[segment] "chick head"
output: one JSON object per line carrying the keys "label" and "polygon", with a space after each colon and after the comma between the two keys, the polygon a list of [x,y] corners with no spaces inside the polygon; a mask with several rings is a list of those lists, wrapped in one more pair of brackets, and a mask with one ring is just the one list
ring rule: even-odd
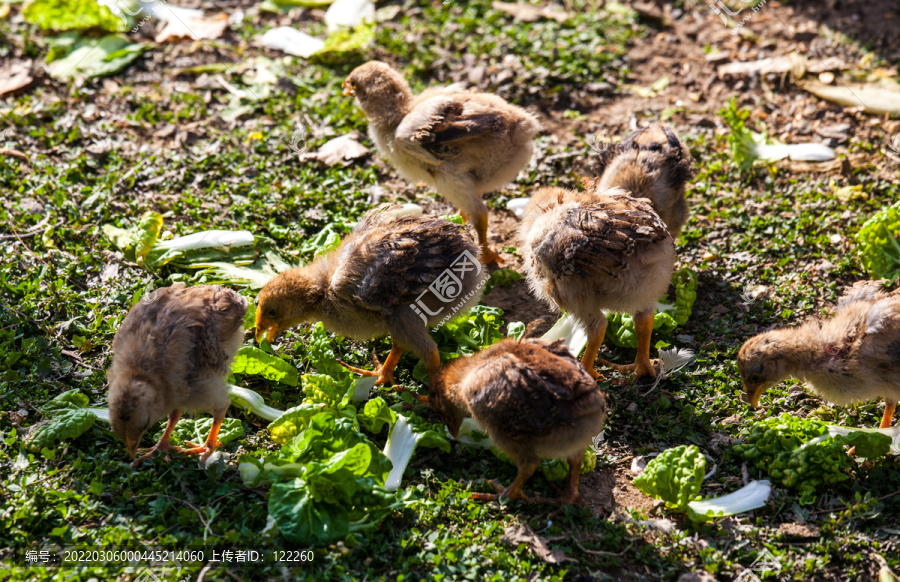
{"label": "chick head", "polygon": [[776,332],[770,332],[752,337],[745,342],[739,351],[737,361],[744,388],[741,399],[756,408],[762,394],[769,388],[777,384],[790,375],[790,364],[785,352],[785,348],[779,340]]}
{"label": "chick head", "polygon": [[145,432],[161,418],[169,413],[154,387],[148,381],[133,379],[129,379],[110,386],[109,397],[110,428],[125,442],[128,453],[133,459],[136,455],[139,444]]}
{"label": "chick head", "polygon": [[364,112],[368,113],[374,104],[392,104],[400,100],[405,100],[410,93],[409,86],[403,76],[386,64],[379,61],[370,61],[354,69],[342,84],[344,96],[355,96]]}
{"label": "chick head", "polygon": [[304,276],[300,269],[282,272],[266,284],[260,292],[257,299],[256,320],[256,339],[260,342],[265,335],[270,343],[272,342],[287,329],[296,325],[307,322],[312,315],[317,300],[314,296],[310,280]]}

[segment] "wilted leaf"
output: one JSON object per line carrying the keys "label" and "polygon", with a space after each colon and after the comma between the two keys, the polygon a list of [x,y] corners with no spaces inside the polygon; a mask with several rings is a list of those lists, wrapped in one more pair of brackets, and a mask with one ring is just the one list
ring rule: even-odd
{"label": "wilted leaf", "polygon": [[282,26],[268,31],[261,37],[260,44],[264,47],[282,51],[288,54],[307,58],[320,50],[325,46],[325,42],[289,26]]}
{"label": "wilted leaf", "polygon": [[561,563],[565,561],[578,561],[559,550],[551,550],[547,544],[546,540],[537,535],[527,524],[520,524],[506,527],[500,541],[512,545],[526,544],[538,557],[548,563],[554,564]]}
{"label": "wilted leaf", "polygon": [[0,96],[28,86],[33,80],[30,71],[31,65],[31,61],[22,62],[12,62],[4,66],[0,67]]}
{"label": "wilted leaf", "polygon": [[322,145],[314,156],[315,158],[329,166],[335,165],[339,163],[347,166],[353,160],[364,156],[369,153],[369,149],[360,142],[362,134],[355,130],[349,133],[331,140]]}
{"label": "wilted leaf", "polygon": [[228,24],[228,14],[221,12],[214,16],[199,16],[168,20],[165,27],[155,38],[156,43],[166,42],[175,39],[188,38],[196,40],[204,39],[211,40],[219,38],[223,33]]}
{"label": "wilted leaf", "polygon": [[862,85],[857,84],[853,85],[827,85],[819,82],[809,81],[800,83],[801,88],[825,100],[847,107],[861,107],[868,112],[878,114],[900,114],[900,84],[894,83]]}

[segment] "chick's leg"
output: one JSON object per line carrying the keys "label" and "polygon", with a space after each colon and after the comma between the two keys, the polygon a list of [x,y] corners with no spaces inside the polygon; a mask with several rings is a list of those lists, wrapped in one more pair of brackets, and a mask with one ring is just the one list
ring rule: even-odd
{"label": "chick's leg", "polygon": [[538,465],[538,461],[534,460],[518,464],[518,469],[516,478],[508,487],[504,487],[496,481],[490,481],[491,485],[499,492],[495,494],[479,493],[473,493],[471,498],[476,500],[489,501],[497,501],[502,497],[506,497],[513,500],[519,499],[527,503],[532,503],[532,499],[524,493],[522,488],[535,471]]}
{"label": "chick's leg", "polygon": [[634,372],[637,378],[648,374],[655,379],[657,375],[652,362],[649,357],[649,351],[651,340],[653,325],[653,311],[640,313],[635,315],[634,320],[638,341],[637,354],[634,363],[626,365],[618,364],[599,358],[597,359],[606,366],[621,372]]}
{"label": "chick's leg", "polygon": [[481,259],[483,264],[488,265],[495,263],[501,263],[505,260],[490,248],[487,237],[488,223],[488,212],[486,206],[473,216],[474,225],[482,253]]}
{"label": "chick's leg", "polygon": [[594,327],[589,333],[588,341],[581,362],[585,369],[597,380],[604,380],[603,376],[594,369],[594,363],[597,358],[598,352],[603,343],[607,326],[607,319],[600,313],[601,320],[591,327]]}
{"label": "chick's leg", "polygon": [[393,373],[396,366],[405,350],[403,348],[392,342],[391,350],[384,364],[381,364],[373,352],[373,358],[376,369],[371,371],[351,366],[343,361],[340,362],[344,367],[353,372],[366,376],[377,376],[376,384],[383,385],[394,385]]}
{"label": "chick's leg", "polygon": [[[170,413],[165,431],[156,445],[150,449],[146,449],[143,455],[134,460],[131,466],[135,467],[148,458],[152,457],[155,452],[164,452],[168,453],[169,451],[182,452],[181,448],[170,444],[170,437],[181,416],[181,411],[175,410]],[[169,461],[169,456],[167,453],[165,460]]]}
{"label": "chick's leg", "polygon": [[565,505],[580,504],[581,500],[578,491],[578,484],[584,455],[584,451],[583,451],[568,458],[569,469],[566,489],[562,496],[558,498],[548,498],[536,497],[535,501],[539,503],[547,503],[559,505]]}
{"label": "chick's leg", "polygon": [[649,374],[651,377],[656,378],[656,373],[649,356],[649,352],[654,321],[654,312],[651,308],[651,310],[635,314],[634,319],[636,331],[638,338],[638,344],[637,353],[634,366],[635,376],[640,377]]}
{"label": "chick's leg", "polygon": [[890,428],[892,425],[892,418],[897,404],[897,400],[885,399],[885,409],[882,420],[878,428]]}
{"label": "chick's leg", "polygon": [[215,417],[207,439],[204,445],[195,446],[191,443],[185,443],[193,446],[193,448],[183,450],[183,453],[188,455],[201,454],[201,461],[205,461],[215,450],[218,445],[217,436],[225,417],[225,411],[224,411]]}

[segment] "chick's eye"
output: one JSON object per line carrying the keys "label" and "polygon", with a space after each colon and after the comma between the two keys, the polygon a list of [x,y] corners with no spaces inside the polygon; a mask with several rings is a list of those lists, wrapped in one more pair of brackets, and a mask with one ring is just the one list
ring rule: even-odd
{"label": "chick's eye", "polygon": [[268,308],[270,309],[266,310],[265,315],[269,318],[273,319],[277,317],[277,312],[275,308]]}
{"label": "chick's eye", "polygon": [[748,377],[748,381],[752,383],[758,383],[762,382],[762,376],[759,374],[752,374]]}

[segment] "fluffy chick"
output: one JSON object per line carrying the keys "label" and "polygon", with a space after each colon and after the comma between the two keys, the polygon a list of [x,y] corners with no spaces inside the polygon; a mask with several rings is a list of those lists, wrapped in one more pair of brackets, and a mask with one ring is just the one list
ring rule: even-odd
{"label": "fluffy chick", "polygon": [[593,366],[608,324],[602,309],[633,314],[638,338],[638,349],[634,366],[618,366],[605,363],[618,369],[633,369],[637,376],[657,375],[648,356],[656,302],[667,290],[674,269],[675,257],[674,243],[665,224],[646,200],[629,197],[624,191],[614,188],[601,193],[588,193],[556,188],[542,188],[532,196],[519,229],[519,238],[524,257],[526,276],[534,294],[559,309],[572,314],[585,328],[589,340],[581,363],[593,376],[599,377]]}
{"label": "fluffy chick", "polygon": [[414,97],[406,80],[388,65],[378,61],[371,61],[354,69],[343,83],[344,94],[353,96],[369,120],[369,134],[378,149],[404,178],[414,183],[423,182],[433,187],[473,223],[482,249],[482,259],[486,265],[501,259],[490,249],[487,240],[488,211],[481,195],[495,190],[512,181],[528,162],[532,153],[532,139],[541,127],[531,114],[495,95],[465,92],[453,87],[429,89]]}
{"label": "fluffy chick", "polygon": [[[130,311],[116,333],[113,344],[113,362],[108,371],[110,420],[112,430],[124,440],[129,454],[134,457],[143,434],[161,418],[168,416],[168,424],[161,439],[154,447],[135,461],[134,466],[158,451],[165,452],[172,450],[208,457],[215,450],[217,434],[230,403],[225,380],[230,370],[230,365],[243,340],[242,323],[248,305],[246,300],[234,291],[218,286],[185,287],[182,282],[156,290],[138,302]],[[206,443],[184,451],[169,444],[169,438],[183,411],[207,412],[213,415],[214,421]]]}
{"label": "fluffy chick", "polygon": [[489,435],[493,443],[513,459],[518,469],[516,479],[507,488],[494,483],[499,495],[475,494],[476,499],[495,500],[500,496],[531,501],[522,489],[539,464],[541,458],[566,459],[570,468],[566,490],[561,498],[546,501],[568,505],[578,501],[578,479],[585,449],[604,426],[607,414],[607,403],[604,395],[592,378],[569,352],[562,340],[552,343],[538,339],[517,340],[506,339],[474,355],[454,360],[442,369],[425,402],[441,416],[453,436],[457,437],[463,417],[470,415]]}
{"label": "fluffy chick", "polygon": [[788,377],[794,377],[805,382],[821,397],[840,406],[880,398],[885,399],[886,406],[880,428],[890,427],[897,402],[900,397],[900,289],[889,293],[884,292],[885,281],[856,282],[839,301],[836,314],[828,320],[812,319],[794,328],[769,331],[747,340],[739,351],[737,360],[745,392],[741,398],[755,407],[764,391]]}
{"label": "fluffy chick", "polygon": [[256,336],[259,341],[266,333],[271,342],[283,331],[296,325],[321,321],[327,329],[346,337],[365,339],[391,334],[392,346],[388,359],[373,372],[350,368],[355,372],[378,377],[378,383],[393,385],[393,370],[407,348],[424,361],[431,375],[441,367],[437,347],[427,330],[471,308],[480,301],[486,270],[478,260],[478,248],[459,226],[439,218],[405,216],[398,219],[387,204],[368,213],[337,249],[319,257],[308,265],[281,273],[264,286],[258,297]]}
{"label": "fluffy chick", "polygon": [[621,142],[601,153],[599,161],[603,171],[599,178],[584,178],[582,182],[587,191],[603,193],[612,188],[619,187],[634,197],[648,199],[654,210],[667,225],[673,239],[677,238],[688,218],[689,212],[685,196],[685,184],[692,174],[692,160],[689,150],[681,143],[673,130],[661,124],[654,124],[630,134]]}

